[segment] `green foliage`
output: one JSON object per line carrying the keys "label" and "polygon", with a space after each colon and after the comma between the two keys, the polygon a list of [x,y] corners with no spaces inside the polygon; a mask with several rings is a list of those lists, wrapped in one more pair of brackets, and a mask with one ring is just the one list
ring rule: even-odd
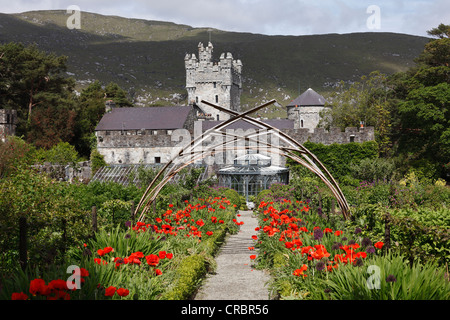
{"label": "green foliage", "polygon": [[342,176],[350,174],[350,163],[358,163],[365,159],[375,159],[378,155],[378,145],[374,140],[362,143],[334,144],[330,145],[326,145],[308,142],[303,145],[318,158],[336,179]]}
{"label": "green foliage", "polygon": [[8,138],[5,142],[0,140],[0,179],[5,178],[16,173],[18,169],[24,166],[28,166],[34,164],[33,156],[35,151],[34,147],[28,144],[22,139],[18,137],[13,136]]}
{"label": "green foliage", "polygon": [[48,150],[42,149],[37,150],[35,158],[36,158],[36,162],[40,163],[49,162],[53,164],[67,165],[68,164],[74,166],[80,159],[79,155],[74,146],[69,144],[68,142],[60,142]]}
{"label": "green foliage", "polygon": [[97,171],[102,167],[107,165],[107,164],[104,159],[104,156],[100,154],[98,150],[97,149],[93,149],[91,152],[90,158],[91,164],[92,176],[94,176]]}
{"label": "green foliage", "polygon": [[205,256],[201,255],[192,255],[184,259],[179,266],[176,271],[176,276],[172,284],[167,292],[163,295],[162,300],[182,300],[189,299],[195,292],[198,286],[200,281],[206,273],[207,270],[206,265],[206,260]]}
{"label": "green foliage", "polygon": [[390,159],[380,158],[366,158],[357,163],[351,163],[350,168],[352,176],[357,179],[362,180],[368,181],[381,180],[385,180],[389,181],[393,176],[395,168],[394,161]]}
{"label": "green foliage", "polygon": [[53,263],[57,260],[64,259],[64,251],[73,243],[77,243],[90,233],[90,225],[87,219],[86,211],[81,207],[79,201],[66,193],[65,183],[53,181],[44,175],[38,174],[29,169],[19,169],[16,174],[0,182],[0,188],[2,196],[0,200],[0,218],[1,234],[10,236],[0,238],[0,246],[2,254],[2,271],[9,268],[16,263],[18,253],[19,217],[26,217],[28,225],[28,252],[29,262],[42,267]]}
{"label": "green foliage", "polygon": [[233,189],[228,189],[224,191],[222,195],[228,199],[229,201],[230,199],[231,204],[236,205],[236,207],[240,208],[241,204],[241,200],[240,196],[237,191],[236,191]]}
{"label": "green foliage", "polygon": [[[395,254],[389,254],[385,256],[375,256],[374,258],[368,259],[362,267],[355,267],[351,265],[346,265],[329,274],[327,279],[322,279],[316,282],[316,286],[309,288],[313,289],[312,297],[314,299],[349,300],[448,300],[450,296],[450,283],[445,274],[446,270],[431,262],[419,263],[414,263],[411,267],[407,262],[403,256]],[[369,266],[374,266],[370,270]]]}

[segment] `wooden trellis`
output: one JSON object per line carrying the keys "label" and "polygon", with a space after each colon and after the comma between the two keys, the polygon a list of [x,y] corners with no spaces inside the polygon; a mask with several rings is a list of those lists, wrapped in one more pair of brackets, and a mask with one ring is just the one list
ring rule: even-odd
{"label": "wooden trellis", "polygon": [[[275,153],[293,160],[305,167],[317,175],[327,186],[332,192],[337,201],[340,208],[345,219],[348,219],[350,215],[350,209],[345,197],[334,178],[320,161],[307,149],[301,144],[283,132],[272,126],[259,120],[249,117],[248,115],[276,102],[276,100],[272,100],[268,102],[244,112],[240,113],[202,100],[201,102],[211,106],[219,110],[230,114],[230,118],[207,130],[198,137],[194,137],[190,144],[186,146],[168,162],[163,166],[154,179],[147,188],[136,208],[135,214],[142,210],[138,221],[142,221],[161,190],[165,185],[185,167],[209,156],[213,156],[218,149],[223,150],[249,149],[256,148],[272,153]],[[245,135],[230,134],[221,130],[241,119],[265,131],[256,132]],[[254,140],[261,135],[273,135],[279,138],[285,145],[276,145],[262,141]],[[213,136],[220,136],[228,138],[217,144],[205,148],[202,143]],[[242,140],[255,143],[251,145],[236,148],[234,142],[238,140]],[[164,176],[158,184],[157,181],[164,173]]]}

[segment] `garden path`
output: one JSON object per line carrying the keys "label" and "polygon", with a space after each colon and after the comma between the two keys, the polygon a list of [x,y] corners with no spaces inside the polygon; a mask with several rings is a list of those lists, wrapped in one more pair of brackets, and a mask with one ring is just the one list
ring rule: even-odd
{"label": "garden path", "polygon": [[196,295],[195,300],[269,300],[269,294],[268,289],[265,285],[270,280],[269,276],[266,272],[259,270],[255,270],[252,266],[253,262],[250,258],[250,255],[258,255],[257,250],[249,250],[255,243],[251,236],[258,234],[254,229],[258,226],[258,222],[252,211],[239,211],[240,217],[236,220],[245,222],[240,227],[239,233],[234,235],[228,235],[216,258],[217,267],[214,274],[208,275],[204,284]]}

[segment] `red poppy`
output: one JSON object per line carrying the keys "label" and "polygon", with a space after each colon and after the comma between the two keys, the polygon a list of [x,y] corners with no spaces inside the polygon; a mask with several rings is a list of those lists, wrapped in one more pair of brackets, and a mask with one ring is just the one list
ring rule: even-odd
{"label": "red poppy", "polygon": [[196,221],[196,224],[200,227],[204,225],[205,224],[203,220],[202,219],[198,219],[200,220]]}
{"label": "red poppy", "polygon": [[111,297],[115,294],[116,290],[117,289],[113,286],[109,286],[109,287],[105,289],[105,296],[107,296]]}
{"label": "red poppy", "polygon": [[333,233],[337,236],[339,236],[343,234],[343,231],[338,231],[340,230],[336,231]]}
{"label": "red poppy", "polygon": [[119,296],[124,297],[128,295],[129,295],[129,290],[124,288],[118,288],[120,289],[116,289],[118,290],[116,291]]}
{"label": "red poppy", "polygon": [[12,293],[11,300],[27,300],[30,298],[27,295],[22,292],[18,293]]}
{"label": "red poppy", "polygon": [[46,287],[45,282],[43,279],[35,279],[31,281],[30,280],[30,285],[29,292],[34,296],[37,294],[42,293],[44,292]]}
{"label": "red poppy", "polygon": [[57,280],[52,280],[48,285],[48,287],[52,290],[66,290],[68,289],[66,281],[65,281],[61,279],[55,279]]}
{"label": "red poppy", "polygon": [[257,235],[252,235],[252,239],[257,240],[258,239]]}
{"label": "red poppy", "polygon": [[147,262],[150,266],[154,266],[158,265],[159,261],[159,257],[157,255],[151,254],[145,257],[147,261]]}
{"label": "red poppy", "polygon": [[114,251],[115,250],[111,247],[105,247],[103,250],[104,254],[106,254]]}
{"label": "red poppy", "polygon": [[156,276],[157,275],[162,275],[162,271],[159,269],[155,269]]}
{"label": "red poppy", "polygon": [[208,231],[205,233],[209,236],[213,235],[213,232],[212,231]]}
{"label": "red poppy", "polygon": [[98,248],[97,253],[99,256],[103,256],[105,254],[104,250],[100,249],[99,250]]}
{"label": "red poppy", "polygon": [[378,242],[373,245],[378,249],[382,249],[382,248],[384,244],[383,242]]}
{"label": "red poppy", "polygon": [[173,253],[166,253],[166,258],[168,259],[172,259],[173,255]]}
{"label": "red poppy", "polygon": [[166,256],[166,252],[164,251],[159,251],[158,256],[160,259],[164,259]]}
{"label": "red poppy", "polygon": [[256,255],[250,255],[250,259],[253,259],[251,260],[256,259]]}

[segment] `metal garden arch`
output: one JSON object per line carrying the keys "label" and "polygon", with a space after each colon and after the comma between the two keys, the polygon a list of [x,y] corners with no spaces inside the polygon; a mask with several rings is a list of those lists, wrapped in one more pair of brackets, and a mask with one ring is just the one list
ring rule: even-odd
{"label": "metal garden arch", "polygon": [[[211,106],[219,110],[230,114],[230,118],[207,130],[198,137],[194,137],[189,145],[184,147],[164,165],[147,188],[135,210],[135,215],[142,209],[138,221],[142,221],[161,190],[168,182],[184,168],[193,163],[214,154],[216,149],[221,149],[225,150],[233,148],[235,151],[234,141],[241,140],[254,142],[259,149],[284,156],[293,160],[305,167],[317,175],[327,186],[331,191],[336,199],[345,219],[348,219],[350,215],[350,209],[345,197],[334,178],[316,156],[302,145],[286,134],[274,127],[256,119],[249,117],[248,115],[276,102],[276,100],[272,100],[268,102],[244,112],[240,113],[202,100],[201,102]],[[261,132],[257,132],[243,136],[220,131],[240,119],[254,125],[260,129],[266,129],[267,131]],[[270,134],[277,136],[286,145],[275,145],[265,142],[254,140],[261,134],[269,135]],[[220,136],[229,138],[217,144],[203,148],[202,143],[213,136]],[[158,184],[157,181],[164,173],[164,176]],[[253,147],[244,145],[244,149],[248,149]],[[232,143],[232,147],[228,146]]]}

